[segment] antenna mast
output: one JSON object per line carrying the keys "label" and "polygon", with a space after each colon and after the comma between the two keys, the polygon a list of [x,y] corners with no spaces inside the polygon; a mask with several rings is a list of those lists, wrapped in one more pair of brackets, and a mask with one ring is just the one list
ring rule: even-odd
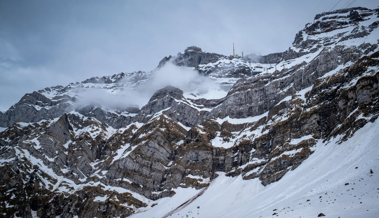
{"label": "antenna mast", "polygon": [[233,56],[235,56],[235,55],[234,42],[233,45]]}

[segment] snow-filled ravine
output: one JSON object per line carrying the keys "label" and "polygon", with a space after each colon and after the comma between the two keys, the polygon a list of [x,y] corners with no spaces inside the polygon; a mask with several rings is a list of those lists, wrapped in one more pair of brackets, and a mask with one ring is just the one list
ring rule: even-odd
{"label": "snow-filled ravine", "polygon": [[201,195],[201,191],[190,188],[184,189],[180,188],[175,190],[176,194],[170,198],[164,198],[156,201],[157,205],[144,212],[133,215],[132,218],[149,217],[204,217],[208,218],[215,217],[235,218],[240,217],[294,217],[298,218],[317,217],[322,213],[327,217],[354,218],[358,217],[373,218],[379,217],[379,121],[369,123],[359,130],[348,141],[338,144],[339,137],[329,142],[319,141],[313,148],[315,152],[296,169],[287,173],[281,180],[264,187],[258,179],[244,180],[240,177],[226,177],[224,173],[220,172],[218,177],[212,181],[210,186]]}

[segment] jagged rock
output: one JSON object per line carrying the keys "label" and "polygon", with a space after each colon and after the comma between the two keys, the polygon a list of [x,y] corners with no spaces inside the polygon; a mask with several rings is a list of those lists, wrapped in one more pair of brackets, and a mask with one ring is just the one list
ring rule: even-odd
{"label": "jagged rock", "polygon": [[68,111],[72,110],[73,106],[67,102],[73,100],[68,97],[61,99],[57,101],[52,101],[41,94],[37,92],[35,92],[28,94],[24,95],[18,103],[13,106],[3,114],[0,119],[0,126],[6,127],[11,125],[17,122],[37,122],[44,119],[49,119],[57,117],[63,114]]}
{"label": "jagged rock", "polygon": [[164,66],[172,57],[171,54],[170,56],[164,57],[159,63],[157,68],[160,68]]}
{"label": "jagged rock", "polygon": [[[274,53],[266,55],[261,56],[259,60],[260,63],[273,64],[277,64],[284,60],[288,60],[296,58],[305,54],[307,53],[301,52],[296,52],[290,48],[286,51],[278,53]],[[298,43],[297,41],[302,37],[297,35],[296,35],[295,39],[294,44]],[[301,32],[297,33],[300,34],[301,34]]]}
{"label": "jagged rock", "polygon": [[[131,151],[130,155],[110,166],[106,175],[110,179],[126,178],[133,183],[127,185],[132,190],[140,193],[150,198],[164,197],[172,194],[169,192],[163,192],[164,189],[170,189],[179,185],[181,178],[178,180],[174,177],[167,178],[170,173],[168,170],[175,158],[174,151],[179,141],[184,139],[185,130],[177,124],[169,120],[162,115],[159,119],[151,123],[145,125],[137,131],[134,137],[135,141],[130,144]],[[161,192],[158,196],[152,195],[152,191],[157,191]]]}
{"label": "jagged rock", "polygon": [[70,130],[72,131],[73,129],[70,124],[68,120],[68,116],[66,114],[62,116],[61,117],[57,122],[56,122],[49,127],[46,132],[48,134],[52,137],[58,140],[61,144],[65,144],[71,138],[70,135]]}
{"label": "jagged rock", "polygon": [[155,92],[151,98],[150,98],[149,102],[150,102],[166,97],[168,95],[176,99],[180,99],[183,98],[183,91],[177,88],[171,86],[167,86],[167,87],[161,89]]}
{"label": "jagged rock", "polygon": [[[222,171],[228,176],[240,176],[246,180],[257,178],[266,186],[278,181],[290,170],[294,170],[313,153],[313,146],[321,140],[327,141],[338,136],[339,141],[347,140],[358,130],[379,117],[379,60],[378,45],[371,42],[347,46],[341,42],[365,36],[377,28],[377,23],[363,25],[341,34],[332,31],[352,25],[360,25],[379,11],[362,8],[351,8],[317,15],[313,24],[309,24],[296,35],[293,46],[284,52],[263,56],[261,61],[265,63],[280,63],[283,67],[275,71],[262,70],[254,76],[248,62],[243,59],[207,53],[196,47],[189,47],[175,58],[165,57],[158,67],[169,61],[180,66],[196,67],[202,74],[214,78],[232,78],[239,81],[228,84],[233,86],[225,97],[218,99],[189,99],[180,89],[169,86],[155,92],[148,103],[140,109],[136,107],[113,110],[94,105],[72,106],[78,99],[74,95],[78,90],[89,89],[96,85],[103,89],[120,90],[142,84],[151,74],[143,72],[123,73],[105,77],[94,77],[83,82],[49,88],[28,94],[4,114],[0,113],[0,125],[8,127],[0,133],[0,169],[2,173],[0,180],[0,213],[12,216],[32,217],[32,212],[41,217],[59,216],[64,217],[89,217],[130,216],[139,208],[147,209],[155,199],[175,195],[175,188],[184,187],[205,188]],[[317,34],[328,32],[332,33],[330,37],[317,38]]]}
{"label": "jagged rock", "polygon": [[222,55],[211,53],[203,52],[200,47],[193,46],[189,46],[191,47],[186,48],[184,52],[185,53],[179,53],[172,62],[179,66],[196,67],[201,64],[206,64],[210,63],[215,62],[220,58],[224,56]]}

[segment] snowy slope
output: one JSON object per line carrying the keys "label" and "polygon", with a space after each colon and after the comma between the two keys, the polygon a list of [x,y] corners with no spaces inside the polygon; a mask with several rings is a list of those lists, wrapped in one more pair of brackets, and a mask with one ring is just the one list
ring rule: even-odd
{"label": "snowy slope", "polygon": [[[272,217],[276,215],[280,217],[317,217],[321,212],[328,217],[335,217],[354,218],[358,217],[375,218],[379,213],[379,152],[378,148],[379,134],[379,121],[368,124],[356,132],[354,136],[346,142],[340,144],[336,143],[337,138],[327,143],[320,141],[314,147],[315,152],[296,169],[286,174],[280,181],[264,187],[258,179],[248,180],[243,180],[241,176],[235,177],[226,177],[224,173],[220,172],[218,177],[214,180],[206,191],[189,205],[174,212],[170,217],[204,217],[208,218],[215,217],[237,217]],[[201,191],[200,190],[188,189],[177,189],[174,197],[160,199],[155,203],[159,204],[146,212],[130,216],[134,218],[151,217],[162,217],[182,204]]]}
{"label": "snowy slope", "polygon": [[157,69],[150,72],[121,73],[110,76],[92,78],[65,86],[52,87],[25,95],[16,105],[0,116],[0,155],[0,189],[4,194],[0,196],[0,215],[27,217],[33,216],[90,217],[129,216],[140,217],[317,217],[320,213],[334,217],[375,217],[379,212],[377,200],[379,196],[378,166],[379,114],[379,10],[354,8],[320,14],[298,34],[293,45],[288,51],[272,54],[272,64],[250,63],[244,59],[203,52],[198,47],[190,47],[176,59],[164,58]]}

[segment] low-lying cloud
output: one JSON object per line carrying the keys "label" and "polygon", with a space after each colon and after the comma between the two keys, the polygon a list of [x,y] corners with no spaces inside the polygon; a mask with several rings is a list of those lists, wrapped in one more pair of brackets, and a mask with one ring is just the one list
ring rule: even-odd
{"label": "low-lying cloud", "polygon": [[[93,88],[80,90],[78,94],[79,97],[78,106],[93,105],[109,108],[118,109],[122,110],[128,107],[138,107],[140,108],[147,104],[152,95],[158,90],[168,86],[176,87],[188,93],[202,94],[207,92],[211,89],[219,88],[219,85],[207,77],[200,75],[197,71],[192,68],[186,67],[178,67],[171,63],[166,63],[165,66],[153,72],[150,77],[146,82],[137,85],[134,89],[130,88],[118,89],[105,89]],[[125,77],[125,81],[121,82],[122,83],[129,79]]]}

